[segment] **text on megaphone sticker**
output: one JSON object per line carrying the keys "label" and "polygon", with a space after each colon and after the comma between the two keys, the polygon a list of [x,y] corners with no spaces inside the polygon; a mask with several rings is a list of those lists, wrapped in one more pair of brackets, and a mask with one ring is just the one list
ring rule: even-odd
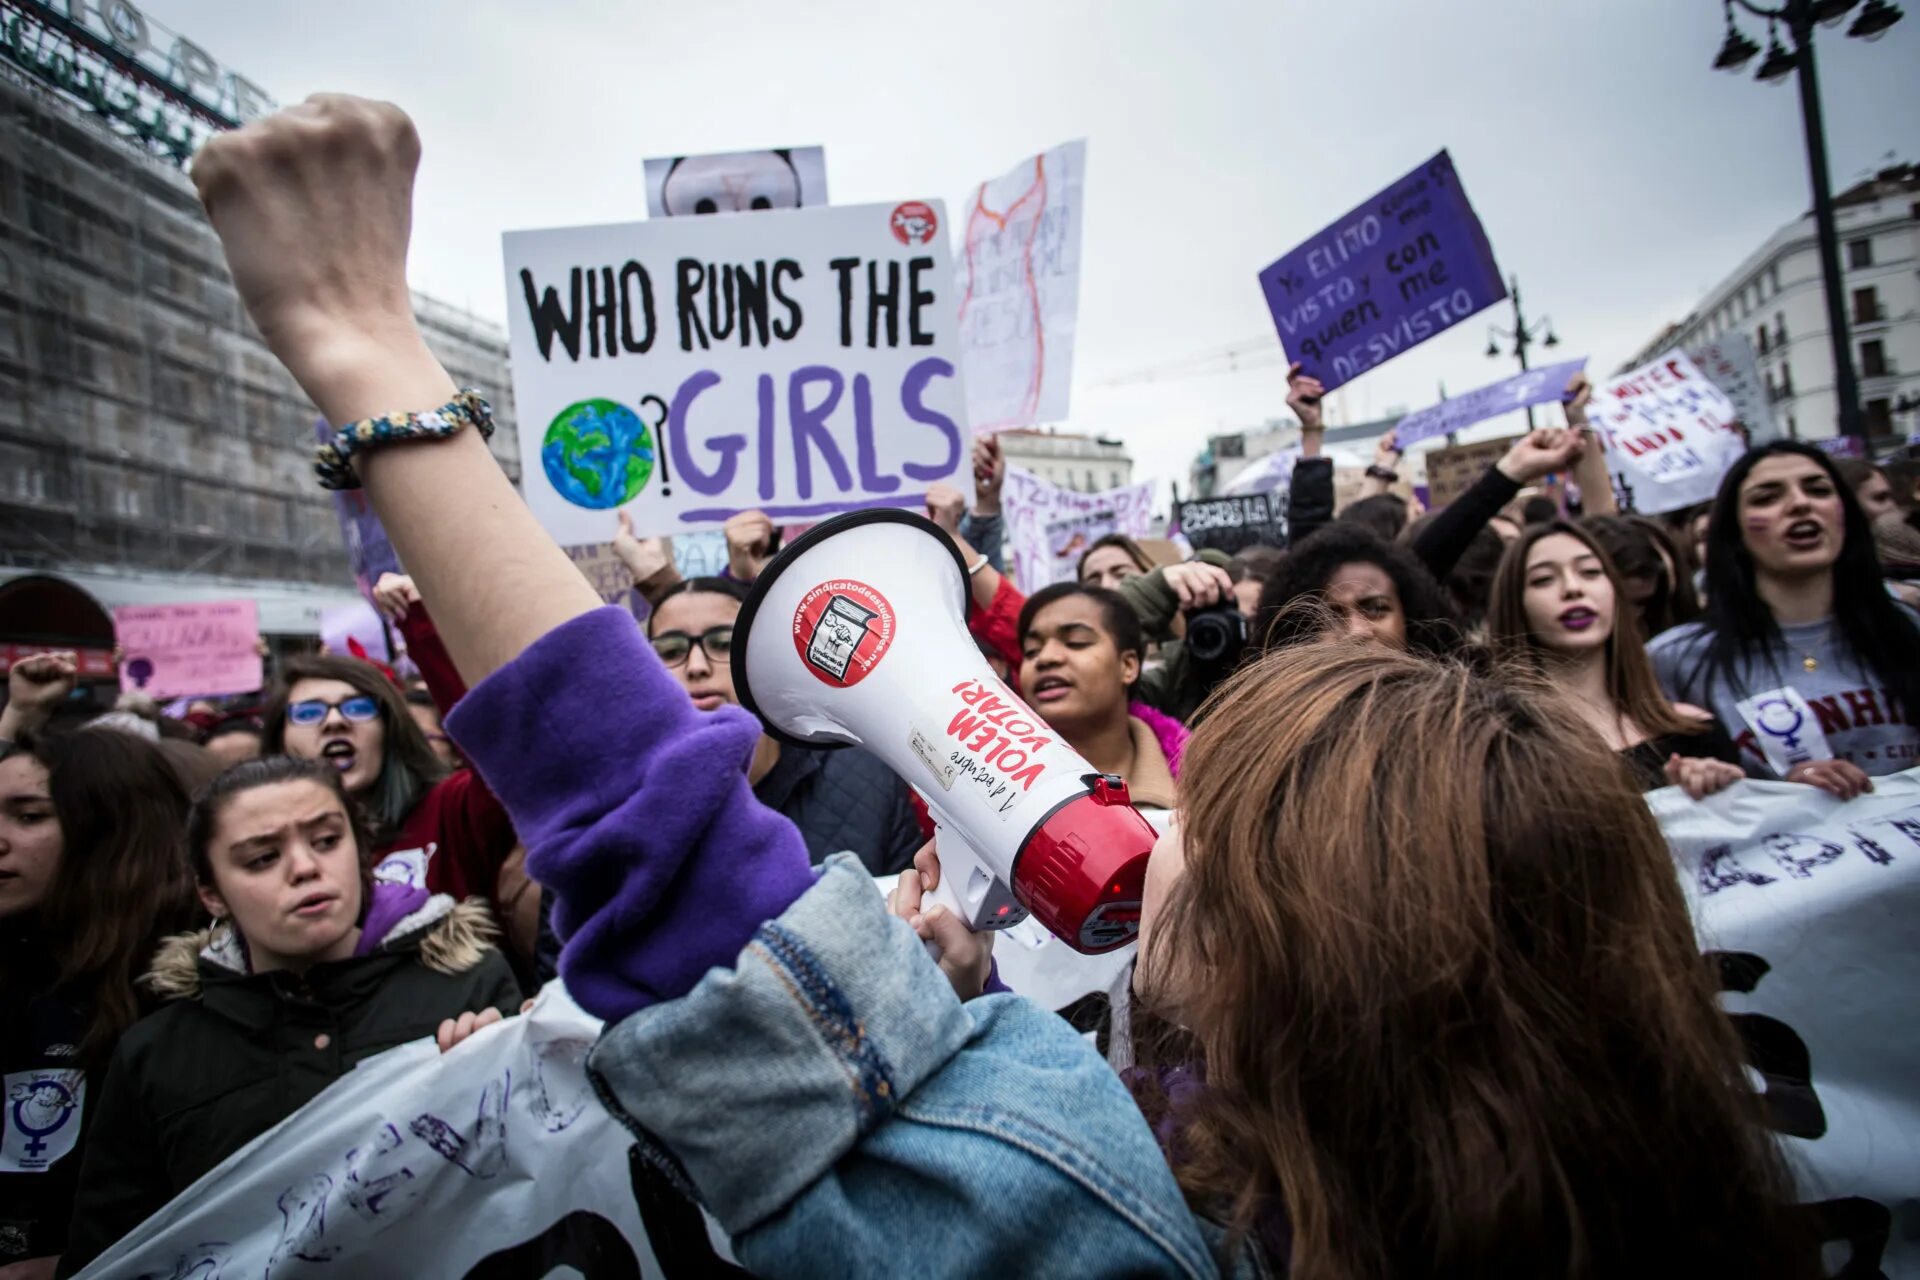
{"label": "text on megaphone sticker", "polygon": [[794,644],[805,666],[822,682],[841,689],[853,686],[868,675],[892,645],[896,629],[896,616],[890,603],[874,588],[858,581],[839,579],[819,583],[804,595],[793,619]]}
{"label": "text on megaphone sticker", "polygon": [[960,745],[949,758],[963,777],[979,782],[989,800],[997,802],[997,812],[1004,818],[1045,773],[1048,761],[1039,757],[1054,743],[1049,728],[1008,690],[972,678],[952,686],[962,704],[948,724],[948,735]]}

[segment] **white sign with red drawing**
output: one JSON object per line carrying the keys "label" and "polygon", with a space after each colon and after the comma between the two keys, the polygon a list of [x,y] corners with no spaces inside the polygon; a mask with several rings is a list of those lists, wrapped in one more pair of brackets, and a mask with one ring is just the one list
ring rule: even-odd
{"label": "white sign with red drawing", "polygon": [[1063,421],[1068,411],[1079,275],[1086,143],[1076,139],[1023,161],[1011,171],[977,186],[959,215],[961,242],[955,254],[960,330],[968,414],[975,432]]}
{"label": "white sign with red drawing", "polygon": [[1622,506],[1648,515],[1672,511],[1712,498],[1724,473],[1745,449],[1745,442],[1734,424],[1739,416],[1731,400],[1682,351],[1674,350],[1597,388],[1589,410],[1590,419],[1604,445],[1608,469]]}

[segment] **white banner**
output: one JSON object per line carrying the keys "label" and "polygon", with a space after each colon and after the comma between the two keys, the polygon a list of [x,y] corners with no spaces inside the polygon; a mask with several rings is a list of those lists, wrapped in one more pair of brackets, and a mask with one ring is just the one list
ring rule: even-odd
{"label": "white banner", "polygon": [[659,1176],[633,1151],[634,1137],[599,1103],[583,1066],[602,1024],[572,1003],[558,982],[546,986],[532,1011],[483,1030],[444,1056],[430,1040],[403,1046],[363,1062],[302,1109],[224,1161],[79,1274],[83,1280],[205,1277],[220,1280],[293,1280],[297,1277],[544,1279],[553,1273],[602,1280],[710,1275],[726,1252],[719,1229],[684,1201],[664,1207]]}
{"label": "white banner", "polygon": [[1746,448],[1734,425],[1738,415],[1730,399],[1683,353],[1676,350],[1596,388],[1588,414],[1605,447],[1607,465],[1622,507],[1646,514],[1658,514],[1712,499],[1723,474]]}
{"label": "white banner", "polygon": [[732,513],[757,508],[782,524],[873,506],[920,507],[929,484],[941,480],[972,493],[952,269],[942,211],[936,203],[814,208],[508,233],[503,237],[514,397],[523,462],[522,491],[541,524],[565,547],[607,541],[616,509],[627,509],[640,536],[719,528]]}
{"label": "white banner", "polygon": [[1744,333],[1729,332],[1714,340],[1694,347],[1688,353],[1703,374],[1729,397],[1754,446],[1767,443],[1781,436],[1773,418],[1771,394],[1757,366],[1752,343]]}
{"label": "white banner", "polygon": [[976,432],[1064,421],[1068,414],[1079,278],[1086,142],[1078,139],[1023,161],[1006,174],[978,185],[958,217],[957,290],[969,417]]}
{"label": "white banner", "polygon": [[1851,1242],[1859,1275],[1920,1276],[1920,1248],[1890,1232],[1892,1209],[1908,1215],[1920,1183],[1920,894],[1920,769],[1874,779],[1875,791],[1844,804],[1811,785],[1743,782],[1700,803],[1669,787],[1648,797],[1678,860],[1704,950],[1718,960],[1724,1001],[1747,1043],[1771,1119],[1800,1181],[1803,1200],[1823,1205],[1827,1238]]}
{"label": "white banner", "polygon": [[1073,579],[1081,553],[1100,535],[1091,532],[1095,526],[1135,538],[1147,536],[1151,528],[1153,483],[1147,482],[1097,493],[1080,493],[1055,486],[1022,468],[1009,467],[1002,494],[1006,562],[1016,585],[1028,595],[1053,582]]}

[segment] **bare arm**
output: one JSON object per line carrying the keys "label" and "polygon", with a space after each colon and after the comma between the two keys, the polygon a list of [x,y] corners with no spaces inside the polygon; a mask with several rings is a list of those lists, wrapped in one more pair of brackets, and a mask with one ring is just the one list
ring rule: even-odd
{"label": "bare arm", "polygon": [[1324,393],[1319,379],[1300,375],[1301,365],[1297,361],[1289,367],[1287,404],[1300,420],[1302,432],[1301,441],[1301,457],[1314,458],[1321,456],[1325,428],[1321,403]]}
{"label": "bare arm", "polygon": [[[239,294],[268,345],[333,424],[440,406],[458,390],[426,345],[413,318],[404,272],[419,142],[408,117],[391,105],[324,94],[208,143],[194,162],[193,178],[225,250]],[[477,433],[468,429],[441,443],[396,445],[362,454],[358,467],[370,501],[440,624],[456,665],[470,685],[479,682],[556,626],[601,606],[597,593],[525,506]]]}
{"label": "bare arm", "polygon": [[1563,401],[1569,427],[1580,432],[1585,437],[1585,450],[1576,457],[1572,470],[1573,479],[1580,489],[1583,513],[1587,515],[1613,514],[1618,512],[1617,500],[1606,465],[1604,449],[1598,435],[1589,427],[1586,408],[1592,397],[1592,385],[1584,372],[1578,372],[1569,382]]}

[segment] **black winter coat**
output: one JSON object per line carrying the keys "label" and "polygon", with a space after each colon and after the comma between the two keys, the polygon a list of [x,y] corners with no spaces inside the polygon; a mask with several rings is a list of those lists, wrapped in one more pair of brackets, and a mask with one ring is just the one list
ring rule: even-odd
{"label": "black winter coat", "polygon": [[853,851],[874,875],[892,874],[911,867],[914,854],[925,841],[905,783],[879,758],[859,748],[819,749],[783,743],[778,761],[753,789],[757,800],[791,820],[799,830],[815,866],[836,852]]}
{"label": "black winter coat", "polygon": [[308,1102],[367,1057],[435,1033],[442,1019],[492,1007],[516,1013],[521,997],[506,958],[489,943],[495,931],[484,903],[437,897],[428,906],[439,914],[393,935],[371,954],[317,965],[304,972],[245,973],[233,945],[209,947],[209,933],[179,935],[163,945],[147,981],[169,1002],[122,1036],[106,1076],[88,1142],[68,1245],[57,1274],[69,1277],[205,1173]]}

